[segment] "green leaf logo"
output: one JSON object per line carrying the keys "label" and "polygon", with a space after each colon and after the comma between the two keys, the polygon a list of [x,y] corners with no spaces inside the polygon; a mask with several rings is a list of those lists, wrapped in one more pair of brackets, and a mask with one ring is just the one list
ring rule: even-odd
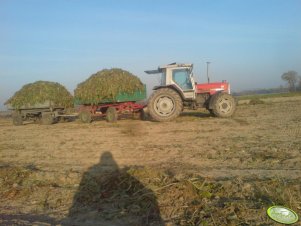
{"label": "green leaf logo", "polygon": [[275,221],[284,224],[292,224],[297,222],[298,220],[298,215],[292,210],[286,207],[280,206],[271,206],[267,211],[268,216]]}

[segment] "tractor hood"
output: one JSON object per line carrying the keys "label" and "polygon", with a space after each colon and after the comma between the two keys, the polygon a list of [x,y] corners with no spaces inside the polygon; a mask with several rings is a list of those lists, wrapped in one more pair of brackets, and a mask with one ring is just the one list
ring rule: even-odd
{"label": "tractor hood", "polygon": [[222,82],[215,82],[211,83],[199,84],[196,85],[197,91],[197,93],[210,93],[212,95],[217,92],[225,92],[230,94],[230,84],[228,82],[224,81]]}

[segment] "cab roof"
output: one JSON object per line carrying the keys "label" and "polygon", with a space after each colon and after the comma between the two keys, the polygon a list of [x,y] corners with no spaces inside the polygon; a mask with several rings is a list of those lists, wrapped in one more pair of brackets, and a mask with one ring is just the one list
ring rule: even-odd
{"label": "cab roof", "polygon": [[154,70],[148,70],[144,72],[148,74],[153,74],[160,73],[164,70],[162,69],[171,68],[176,68],[185,67],[192,68],[193,66],[193,64],[177,63],[175,62],[167,65],[159,66],[158,69]]}

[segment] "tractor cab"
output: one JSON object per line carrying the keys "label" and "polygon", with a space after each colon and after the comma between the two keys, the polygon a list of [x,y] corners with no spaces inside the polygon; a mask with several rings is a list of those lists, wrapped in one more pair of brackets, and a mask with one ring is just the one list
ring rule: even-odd
{"label": "tractor cab", "polygon": [[150,116],[156,121],[169,121],[179,116],[182,111],[186,108],[192,109],[205,108],[213,115],[219,117],[231,117],[236,109],[236,101],[230,94],[230,86],[226,81],[202,84],[196,84],[194,80],[192,71],[193,67],[193,64],[185,64],[174,63],[163,66],[160,66],[155,70],[144,71],[148,74],[156,74],[161,73],[161,84],[153,88],[154,91],[148,100],[148,108]]}
{"label": "tractor cab", "polygon": [[196,91],[195,93],[196,88],[196,85],[194,81],[193,76],[192,70],[193,68],[193,64],[181,64],[174,63],[166,65],[162,66],[159,66],[157,70],[154,70],[144,71],[148,74],[154,74],[161,73],[161,82],[159,86],[154,87],[154,90],[156,90],[163,87],[171,87],[179,92],[184,99],[195,99]]}

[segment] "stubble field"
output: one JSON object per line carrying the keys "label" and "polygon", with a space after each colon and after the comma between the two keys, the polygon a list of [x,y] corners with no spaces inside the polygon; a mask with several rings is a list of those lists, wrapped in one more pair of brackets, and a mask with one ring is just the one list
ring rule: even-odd
{"label": "stubble field", "polygon": [[251,105],[246,102],[239,105],[234,117],[228,119],[214,118],[204,111],[192,112],[184,112],[176,121],[164,123],[126,119],[113,124],[102,121],[96,121],[89,124],[83,124],[77,121],[46,126],[31,123],[21,126],[13,126],[9,118],[0,118],[0,224],[11,225],[182,225],[279,225],[267,217],[266,210],[270,205],[287,205],[300,215],[301,211],[301,97],[287,98],[275,100],[267,100],[263,103]]}

